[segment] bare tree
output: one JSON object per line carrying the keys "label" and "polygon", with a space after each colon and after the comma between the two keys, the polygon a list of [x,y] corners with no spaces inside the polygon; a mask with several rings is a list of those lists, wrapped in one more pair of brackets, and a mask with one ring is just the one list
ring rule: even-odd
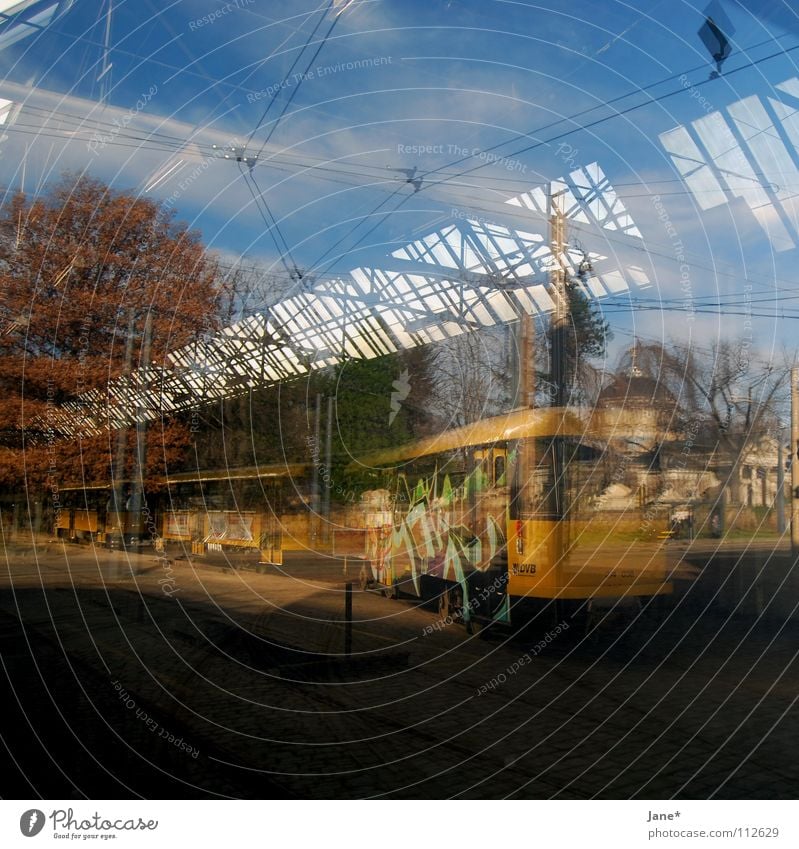
{"label": "bare tree", "polygon": [[436,374],[435,383],[436,406],[444,427],[449,428],[461,426],[501,412],[507,405],[509,386],[507,346],[503,333],[473,332],[452,338],[437,346],[435,361]]}
{"label": "bare tree", "polygon": [[[91,178],[68,175],[35,199],[19,193],[9,197],[0,209],[0,322],[0,388],[4,394],[0,412],[0,483],[15,488],[31,481],[53,485],[56,465],[61,480],[103,480],[108,476],[113,448],[106,433],[73,440],[58,411],[90,390],[104,391],[132,363],[140,363],[148,347],[150,362],[157,362],[201,333],[218,327],[222,276],[216,258],[207,252],[198,235],[175,220],[175,213],[129,191],[119,191]],[[182,455],[189,443],[188,429],[173,420],[162,423],[159,441],[152,440],[148,468],[155,473],[165,461]]]}
{"label": "bare tree", "polygon": [[778,361],[757,355],[748,339],[716,341],[708,351],[686,344],[660,344],[638,345],[636,351],[637,367],[645,374],[661,382],[676,400],[669,428],[678,434],[683,453],[701,452],[710,468],[714,468],[721,479],[733,488],[732,497],[738,501],[737,483],[739,466],[755,446],[770,436],[776,438],[786,395],[792,357],[784,353]]}

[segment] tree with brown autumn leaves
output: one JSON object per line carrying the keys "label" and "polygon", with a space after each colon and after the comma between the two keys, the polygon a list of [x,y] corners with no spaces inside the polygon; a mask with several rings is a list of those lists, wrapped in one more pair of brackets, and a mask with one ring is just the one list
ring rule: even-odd
{"label": "tree with brown autumn leaves", "polygon": [[[67,175],[47,193],[32,199],[21,193],[11,196],[0,209],[0,390],[0,485],[9,490],[26,485],[37,488],[54,479],[62,483],[107,481],[116,442],[114,433],[71,439],[59,430],[57,409],[87,390],[104,387],[126,370],[129,329],[132,325],[130,360],[135,367],[141,359],[143,325],[148,314],[152,325],[151,362],[162,362],[166,353],[217,327],[222,293],[222,277],[216,259],[207,253],[198,236],[154,201],[113,189],[94,179]],[[175,461],[188,443],[188,428],[172,419],[152,425],[147,464],[150,475]]]}

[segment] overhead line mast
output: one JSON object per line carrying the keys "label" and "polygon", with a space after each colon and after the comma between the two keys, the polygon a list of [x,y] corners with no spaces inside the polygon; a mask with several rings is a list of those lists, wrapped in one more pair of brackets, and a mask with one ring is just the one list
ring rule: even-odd
{"label": "overhead line mast", "polygon": [[559,204],[559,197],[567,190],[563,189],[556,193],[550,186],[549,205],[550,245],[552,260],[550,275],[550,286],[555,307],[551,319],[551,374],[553,386],[552,405],[563,408],[568,404],[567,389],[566,336],[568,331],[569,315],[569,304],[564,261],[566,246],[566,222],[565,215]]}

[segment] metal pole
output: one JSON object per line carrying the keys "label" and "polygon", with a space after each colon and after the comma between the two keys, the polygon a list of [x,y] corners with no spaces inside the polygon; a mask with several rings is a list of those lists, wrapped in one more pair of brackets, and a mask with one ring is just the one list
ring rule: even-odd
{"label": "metal pole", "polygon": [[535,378],[534,355],[534,340],[535,330],[533,317],[524,311],[520,320],[519,328],[520,336],[518,348],[519,365],[517,375],[518,388],[517,393],[517,406],[526,409],[532,409],[535,404]]}
{"label": "metal pole", "polygon": [[323,482],[323,507],[322,511],[323,519],[322,535],[323,541],[327,542],[329,538],[330,524],[330,513],[332,478],[331,476],[332,446],[333,408],[333,397],[329,395],[327,404],[326,421],[325,469],[325,479]]}
{"label": "metal pole", "polygon": [[320,456],[320,428],[321,406],[321,395],[317,393],[316,398],[315,412],[314,435],[312,449],[312,472],[311,495],[311,507],[312,511],[310,528],[312,541],[316,541],[320,508],[319,474]]}
{"label": "metal pole", "polygon": [[[520,319],[518,353],[517,392],[517,407],[533,410],[535,404],[534,336],[535,328],[533,317],[524,313]],[[530,438],[518,441],[517,465],[514,489],[517,493],[516,517],[529,510],[533,500],[533,477],[536,466],[535,447],[535,439]]]}
{"label": "metal pole", "polygon": [[352,582],[347,582],[345,588],[345,656],[351,657],[352,645]]}
{"label": "metal pole", "polygon": [[794,555],[799,554],[799,367],[794,366],[791,370],[791,548]]}
{"label": "metal pole", "polygon": [[[125,384],[125,391],[124,406],[122,412],[123,420],[118,429],[115,457],[112,467],[112,520],[119,531],[124,543],[124,521],[123,517],[124,503],[124,485],[127,445],[128,428],[126,423],[128,415],[129,397],[129,388]],[[131,307],[128,311],[128,322],[123,375],[128,380],[131,372],[133,346],[135,323],[135,310]],[[111,517],[107,516],[106,523],[108,524]]]}
{"label": "metal pole", "polygon": [[555,309],[552,315],[552,327],[551,340],[552,344],[551,359],[552,382],[554,387],[552,406],[565,407],[567,402],[567,370],[565,336],[568,329],[568,318],[569,308],[564,269],[561,264],[565,246],[565,228],[564,217],[558,205],[555,194],[550,190],[549,200],[550,212],[550,245],[552,260],[551,285],[554,295]]}
{"label": "metal pole", "polygon": [[103,49],[103,67],[101,72],[97,79],[102,81],[100,95],[100,101],[107,104],[108,95],[111,89],[109,73],[112,65],[109,61],[112,12],[113,10],[113,0],[108,0],[105,31]]}
{"label": "metal pole", "polygon": [[34,504],[34,517],[33,524],[34,536],[37,537],[41,531],[42,519],[42,500],[37,500]]}
{"label": "metal pole", "polygon": [[[549,201],[551,215],[550,220],[550,245],[552,257],[552,272],[551,285],[554,292],[555,310],[552,315],[551,334],[551,373],[553,388],[552,407],[565,408],[568,401],[567,390],[568,372],[566,350],[566,335],[568,328],[569,304],[564,268],[561,264],[566,242],[564,216],[557,202],[555,193],[550,190]],[[564,513],[564,501],[566,492],[565,477],[565,454],[563,440],[557,439],[553,443],[554,491],[557,515],[562,517]],[[558,538],[558,549],[562,550],[562,541],[563,525],[559,521],[556,531]]]}
{"label": "metal pole", "polygon": [[[146,471],[146,448],[147,426],[145,418],[146,412],[144,406],[138,405],[136,412],[136,443],[135,466],[132,483],[131,513],[133,517],[133,526],[131,530],[140,537],[142,531],[142,514],[144,503],[144,479]],[[139,360],[139,369],[146,385],[149,362],[152,331],[152,315],[148,312],[145,319],[142,344]]]}
{"label": "metal pole", "polygon": [[777,515],[777,530],[781,537],[785,532],[784,474],[783,443],[784,434],[782,426],[778,429],[777,478],[777,490],[775,504]]}
{"label": "metal pole", "polygon": [[516,325],[510,325],[506,326],[508,352],[507,359],[509,367],[509,386],[510,410],[516,409],[521,406],[521,380],[520,376],[522,341],[522,328],[523,314]]}

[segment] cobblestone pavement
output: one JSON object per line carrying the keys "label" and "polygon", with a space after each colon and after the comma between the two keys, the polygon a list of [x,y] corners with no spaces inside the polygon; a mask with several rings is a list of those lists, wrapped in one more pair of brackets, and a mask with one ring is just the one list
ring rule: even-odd
{"label": "cobblestone pavement", "polygon": [[53,544],[36,548],[9,547],[0,584],[0,648],[8,719],[3,734],[8,760],[2,772],[2,795],[7,798],[243,797],[534,798],[793,798],[799,788],[799,726],[796,719],[798,628],[778,619],[731,617],[685,598],[658,612],[646,610],[636,622],[588,637],[577,619],[556,634],[556,617],[513,634],[486,632],[473,636],[409,600],[392,601],[370,592],[354,592],[351,659],[344,656],[344,578],[326,564],[327,581],[298,564],[262,573],[224,570],[190,562]]}

